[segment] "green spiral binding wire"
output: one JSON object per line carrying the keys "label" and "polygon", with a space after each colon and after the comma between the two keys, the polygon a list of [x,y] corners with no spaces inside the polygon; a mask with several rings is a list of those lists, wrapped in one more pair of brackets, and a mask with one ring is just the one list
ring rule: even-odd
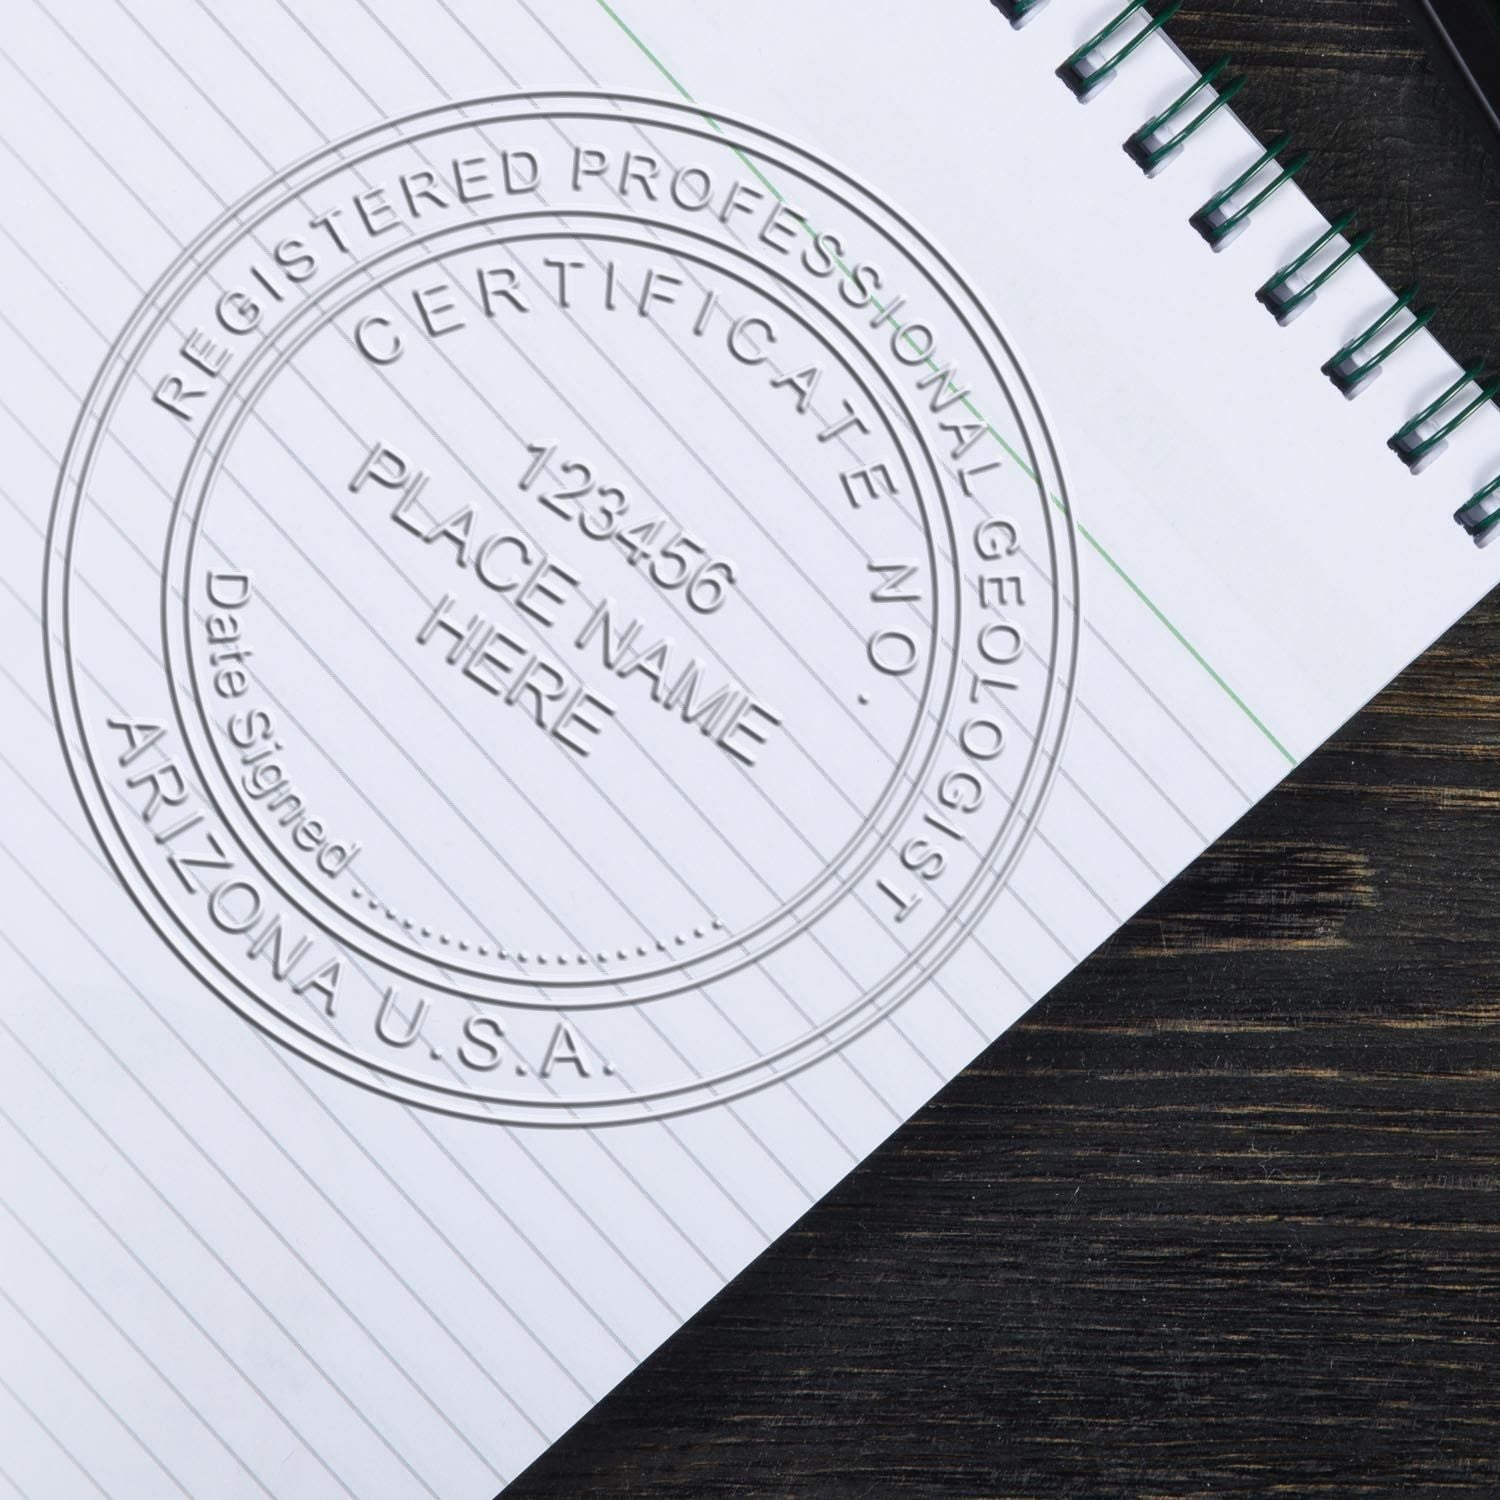
{"label": "green spiral binding wire", "polygon": [[1500,476],[1475,494],[1455,512],[1454,518],[1470,535],[1476,546],[1486,546],[1500,535]]}
{"label": "green spiral binding wire", "polygon": [[[1481,360],[1472,364],[1438,397],[1401,428],[1389,441],[1388,445],[1413,473],[1418,473],[1444,449],[1447,439],[1480,409],[1500,393],[1500,378],[1486,377],[1486,361]],[[1478,393],[1457,412],[1430,432],[1424,430],[1436,419],[1469,387],[1475,387]]]}
{"label": "green spiral binding wire", "polygon": [[992,5],[1003,14],[1013,27],[1018,29],[1033,19],[1047,4],[1049,0],[991,0]]}
{"label": "green spiral binding wire", "polygon": [[[1231,59],[1218,60],[1172,103],[1128,138],[1124,149],[1150,177],[1182,149],[1188,139],[1236,97],[1247,81],[1240,75],[1218,87]],[[1347,236],[1357,216],[1345,213],[1293,260],[1279,269],[1255,294],[1283,326],[1313,302],[1322,288],[1373,241],[1370,231]],[[1500,394],[1500,374],[1489,376],[1482,361],[1470,365],[1451,385],[1391,437],[1388,445],[1415,474],[1441,454],[1453,433]],[[1323,365],[1322,371],[1345,396],[1356,395],[1410,339],[1432,322],[1436,309],[1418,305],[1419,289],[1415,282],[1396,293],[1390,306]],[[1085,101],[1112,78],[1131,53],[1174,18],[1184,0],[1169,0],[1155,13],[1147,0],[1134,0],[1068,58],[1057,71],[1075,95]],[[1283,133],[1245,171],[1192,215],[1190,222],[1215,250],[1222,249],[1277,190],[1296,177],[1309,161],[1308,152],[1282,162],[1290,137]],[[1500,537],[1500,480],[1498,476],[1455,511],[1455,519],[1481,547]],[[1049,0],[990,0],[1017,28],[1033,18]],[[1097,61],[1139,11],[1146,23],[1113,52]],[[1311,271],[1319,257],[1342,237],[1347,243],[1319,271]],[[1238,200],[1270,168],[1275,173],[1242,202]],[[1459,405],[1464,390],[1472,388],[1475,394]]]}
{"label": "green spiral binding wire", "polygon": [[[1185,0],[1171,0],[1155,15],[1148,8],[1148,0],[1132,0],[1109,23],[1074,52],[1058,70],[1058,74],[1079,99],[1086,101],[1111,79],[1121,64],[1152,35],[1168,23],[1180,9]],[[1089,59],[1113,40],[1133,15],[1145,14],[1146,24],[1114,53],[1097,64],[1090,65]]]}
{"label": "green spiral binding wire", "polygon": [[1348,263],[1362,254],[1373,240],[1373,232],[1362,232],[1349,239],[1345,249],[1322,270],[1300,285],[1297,280],[1323,250],[1346,233],[1355,222],[1356,216],[1351,210],[1336,221],[1296,259],[1284,266],[1256,292],[1257,299],[1270,310],[1280,324],[1286,325],[1315,300],[1318,291]]}
{"label": "green spiral binding wire", "polygon": [[[1220,77],[1231,64],[1228,55],[1215,63],[1169,106],[1129,137],[1124,149],[1149,177],[1154,176],[1216,112],[1230,104],[1247,82],[1245,75],[1239,75],[1225,82],[1206,106],[1200,109],[1179,127],[1174,124],[1204,92],[1214,90]],[[1173,131],[1163,138],[1163,132],[1169,128]]]}
{"label": "green spiral binding wire", "polygon": [[[1285,163],[1278,160],[1290,142],[1290,134],[1283,134],[1274,140],[1264,153],[1231,183],[1213,197],[1191,216],[1190,222],[1215,251],[1222,250],[1248,223],[1252,215],[1277,191],[1302,171],[1311,157],[1305,151]],[[1247,187],[1267,169],[1275,167],[1275,176],[1239,207],[1231,211],[1230,206]]]}
{"label": "green spiral binding wire", "polygon": [[[1415,307],[1420,288],[1414,283],[1398,292],[1391,306],[1364,331],[1345,345],[1321,368],[1343,394],[1351,396],[1364,386],[1404,344],[1431,321],[1437,311],[1433,306]],[[1363,359],[1359,358],[1403,312],[1409,312],[1412,320],[1374,353]]]}

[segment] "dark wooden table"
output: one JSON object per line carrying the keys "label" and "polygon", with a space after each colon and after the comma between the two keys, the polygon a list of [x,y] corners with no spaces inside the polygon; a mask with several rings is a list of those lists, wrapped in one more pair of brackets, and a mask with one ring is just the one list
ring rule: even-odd
{"label": "dark wooden table", "polygon": [[[669,1496],[887,1497],[1500,1496],[1500,605],[1493,600],[1467,618],[763,1257],[507,1492],[517,1500]],[[1200,65],[1228,50],[1252,79],[1240,111],[1263,136],[1285,128],[1317,152],[1302,181],[1326,212],[1356,205],[1378,238],[1371,258],[1392,284],[1420,276],[1451,352],[1500,354],[1500,176],[1473,121],[1434,76],[1397,0],[1192,0],[1171,29]]]}

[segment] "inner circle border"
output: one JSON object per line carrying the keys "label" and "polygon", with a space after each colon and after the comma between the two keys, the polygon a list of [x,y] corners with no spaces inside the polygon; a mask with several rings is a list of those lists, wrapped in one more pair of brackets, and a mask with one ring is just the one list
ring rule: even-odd
{"label": "inner circle border", "polygon": [[[415,982],[461,995],[472,993],[442,976],[452,974],[533,991],[552,990],[569,995],[569,1003],[583,1010],[644,1003],[687,989],[700,988],[764,958],[782,944],[794,940],[846,895],[885,848],[879,838],[869,851],[859,854],[877,820],[897,824],[921,793],[923,782],[938,754],[953,705],[959,660],[956,638],[945,672],[936,670],[944,654],[941,629],[958,624],[958,598],[962,590],[957,537],[952,524],[951,499],[928,444],[887,371],[882,371],[867,350],[858,350],[889,388],[889,397],[878,398],[830,336],[813,329],[810,318],[762,289],[750,288],[801,324],[847,371],[885,423],[913,483],[924,518],[923,539],[938,595],[947,595],[945,608],[954,618],[934,620],[934,643],[921,699],[901,757],[875,805],[854,833],[805,887],[747,929],[731,931],[715,949],[695,953],[676,964],[579,978],[551,972],[544,978],[492,974],[458,959],[412,952],[374,932],[374,943],[432,963],[441,975],[408,974]],[[555,212],[488,217],[437,231],[365,261],[324,288],[324,294],[338,293],[366,268],[450,236],[456,239],[483,231],[484,238],[404,264],[344,297],[325,316],[313,300],[289,319],[251,355],[208,422],[187,464],[178,492],[164,575],[164,588],[190,574],[211,492],[230,448],[258,400],[308,342],[367,295],[378,292],[400,275],[485,246],[514,244],[534,239],[577,238],[609,243],[644,244],[620,232],[596,228],[593,221],[641,223],[728,252],[728,247],[668,223],[609,213],[569,209],[569,220],[588,223],[588,228],[527,229],[523,232],[505,232],[514,221],[557,217]],[[171,612],[171,626],[163,626],[168,658],[169,687],[195,768],[208,785],[209,778],[182,709],[172,668],[174,654],[181,649],[197,696],[195,712],[221,780],[228,782],[237,805],[284,865],[290,863],[244,805],[227,772],[219,745],[206,723],[196,659],[187,644],[189,601],[184,589],[181,609]],[[748,278],[702,254],[667,243],[661,248],[749,286]],[[677,973],[682,980],[650,994],[624,993],[622,987]],[[504,1004],[556,1010],[557,1000],[536,1001],[508,994],[474,996],[482,1002],[501,999]],[[789,930],[769,944],[744,952],[745,946],[771,926],[790,922]],[[894,407],[913,427],[910,453],[887,408]],[[943,530],[951,579],[942,578],[943,563],[933,539],[935,528]],[[917,479],[918,455],[930,470],[932,495]],[[260,859],[253,862],[291,900],[297,900]],[[586,999],[588,988],[621,990],[605,999]],[[795,291],[795,282],[766,267],[769,278]],[[208,791],[219,815],[229,818],[217,792]],[[348,915],[318,892],[319,900],[347,919]],[[278,352],[278,334],[288,329],[288,344]],[[819,309],[840,332],[843,327],[824,309]],[[306,907],[296,903],[308,920],[319,921]],[[737,251],[738,259],[759,265],[750,255]],[[196,510],[186,495],[201,492]],[[813,897],[832,881],[836,890]],[[182,631],[184,644],[179,647],[172,630]],[[724,954],[733,955],[727,962],[712,963]],[[356,915],[354,925],[370,930]],[[260,366],[263,358],[273,361],[267,369]],[[215,428],[228,424],[221,438]],[[329,930],[336,941],[348,940]],[[197,477],[205,463],[209,472]],[[941,702],[934,708],[934,691]],[[811,901],[812,911],[800,910]]]}
{"label": "inner circle border", "polygon": [[[155,930],[217,994],[221,987],[175,939],[173,928],[135,892],[131,867],[151,882],[121,831],[103,785],[86,783],[75,760],[87,737],[69,660],[56,631],[57,620],[66,618],[69,579],[62,555],[71,544],[79,513],[68,499],[107,427],[96,407],[130,365],[124,351],[140,348],[143,323],[160,324],[159,303],[175,285],[202,272],[208,247],[247,231],[246,216],[259,206],[258,223],[272,211],[264,202],[292,190],[306,169],[332,158],[330,174],[352,165],[345,153],[355,144],[389,136],[391,146],[411,143],[402,128],[439,116],[455,116],[457,125],[494,124],[472,120],[466,110],[523,104],[522,120],[537,119],[555,102],[554,116],[629,123],[619,106],[629,103],[666,115],[644,122],[726,144],[727,127],[743,143],[768,142],[843,184],[862,200],[844,205],[878,234],[889,234],[867,211],[872,204],[902,229],[913,262],[970,333],[1010,407],[1025,451],[1023,466],[1036,485],[1045,521],[1053,581],[1050,667],[1041,726],[1016,801],[1027,801],[1026,828],[1000,861],[984,861],[946,923],[936,928],[878,988],[900,990],[877,1004],[867,998],[773,1054],[717,1078],[620,1100],[491,1101],[424,1080],[409,1092],[379,1079],[359,1079],[283,1033],[291,1019],[276,1011],[277,1027],[237,1003],[234,1007],[265,1032],[326,1071],[396,1099],[462,1117],[567,1127],[627,1123],[711,1106],[780,1081],[852,1040],[911,995],[965,937],[1003,886],[1049,793],[1071,712],[1079,649],[1078,559],[1076,534],[1056,451],[1034,393],[1002,332],[953,266],[909,220],[871,196],[854,178],[766,130],[669,100],[577,91],[546,91],[439,105],[379,124],[316,151],[248,195],[204,231],[157,281],[109,349],[71,431],[49,521],[44,584],[44,637],[48,686],[67,768],[91,825],[134,900]],[[751,143],[747,148],[799,177],[806,171]],[[1043,733],[1049,749],[1039,778],[1034,774]],[[995,350],[1003,351],[1013,379],[1009,382],[995,363]],[[567,1111],[570,1119],[546,1118],[546,1107]],[[685,121],[713,124],[712,136]],[[359,1067],[376,1074],[377,1065],[361,1057]],[[1018,390],[1033,421],[1022,419]],[[707,1087],[711,1097],[682,1099]],[[433,1097],[447,1092],[457,1097],[443,1103]],[[952,300],[955,286],[965,306]]]}

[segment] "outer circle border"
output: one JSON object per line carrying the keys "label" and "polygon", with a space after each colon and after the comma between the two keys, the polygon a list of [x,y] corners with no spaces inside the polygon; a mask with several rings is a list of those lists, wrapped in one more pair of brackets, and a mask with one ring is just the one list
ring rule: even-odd
{"label": "outer circle border", "polygon": [[[764,129],[672,100],[603,92],[544,91],[447,103],[386,121],[316,150],[242,199],[205,230],[157,280],[108,351],[74,423],[57,481],[47,535],[43,598],[45,670],[65,763],[91,826],[132,898],[164,941],[217,994],[221,987],[193,957],[181,950],[168,923],[136,895],[129,869],[138,858],[127,844],[123,862],[105,826],[113,817],[104,788],[87,786],[79,772],[68,727],[85,737],[81,716],[65,714],[58,676],[71,677],[70,663],[60,653],[54,622],[66,608],[67,576],[60,557],[77,516],[68,496],[81,455],[88,455],[105,428],[95,406],[118,382],[126,348],[138,343],[140,326],[157,314],[160,300],[176,280],[195,277],[214,242],[247,229],[246,215],[269,196],[301,190],[293,184],[308,167],[341,156],[353,145],[438,115],[490,105],[524,105],[523,119],[535,119],[552,102],[578,105],[571,118],[613,105],[604,118],[619,119],[619,104],[635,104],[740,133],[811,162],[887,215],[905,231],[912,256],[944,272],[952,285],[945,292],[929,270],[935,286],[971,330],[1012,410],[1043,508],[1054,575],[1053,658],[1042,719],[1049,750],[1039,778],[1031,765],[1019,796],[1029,799],[1028,823],[1036,820],[1049,795],[1071,715],[1079,649],[1078,552],[1070,503],[1053,442],[1034,392],[1007,339],[956,269],[920,230],[842,170]],[[931,977],[977,922],[1002,887],[1026,842],[1026,829],[1000,864],[972,879],[963,899],[972,908],[960,921],[948,923],[912,954],[903,968],[920,967],[914,978],[885,1004],[860,1006],[865,1013],[851,1027],[838,1017],[776,1054],[779,1061],[821,1038],[826,1046],[726,1092],[645,1110],[646,1100],[552,1102],[573,1118],[537,1118],[535,1100],[499,1105],[482,1099],[439,1102],[431,1088],[397,1089],[378,1082],[364,1083],[238,1004],[234,1008],[266,1034],[331,1074],[402,1102],[455,1116],[512,1124],[572,1128],[659,1119],[710,1107],[769,1086],[831,1054],[870,1028]],[[996,347],[1002,351],[1035,424],[1023,420],[1010,385],[993,362]],[[851,210],[879,233],[886,232],[865,210],[850,204]],[[1049,501],[1062,517],[1062,548]],[[1063,621],[1067,625],[1064,663],[1058,639]],[[966,305],[962,310],[951,300],[954,286]],[[695,1081],[683,1091],[714,1086]],[[760,1058],[749,1069],[769,1065]],[[392,146],[407,139],[395,133]]]}

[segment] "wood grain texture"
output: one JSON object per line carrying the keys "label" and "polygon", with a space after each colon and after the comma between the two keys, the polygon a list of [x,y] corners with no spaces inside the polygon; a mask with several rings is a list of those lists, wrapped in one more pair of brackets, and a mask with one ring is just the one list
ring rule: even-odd
{"label": "wood grain texture", "polygon": [[[597,1497],[1219,1497],[1500,1497],[1500,926],[1493,897],[1500,865],[1500,606],[1478,608],[839,1188],[513,1487],[515,1500]],[[1190,0],[1172,31],[1200,65],[1229,50],[1252,79],[1240,112],[1262,135],[1285,129],[1317,152],[1302,181],[1326,211],[1359,206],[1377,267],[1393,283],[1416,277],[1442,308],[1436,328],[1454,354],[1500,353],[1500,176],[1474,121],[1436,78],[1396,0]]]}

